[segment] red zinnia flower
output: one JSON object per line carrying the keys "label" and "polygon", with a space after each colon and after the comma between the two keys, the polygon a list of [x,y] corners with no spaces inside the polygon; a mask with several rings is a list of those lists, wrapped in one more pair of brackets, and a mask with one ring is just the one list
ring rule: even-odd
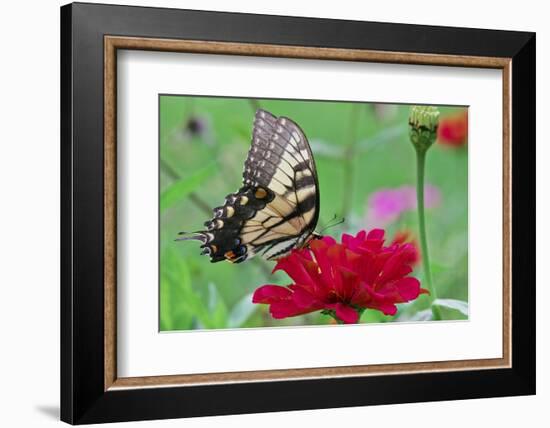
{"label": "red zinnia flower", "polygon": [[440,119],[437,132],[438,136],[437,141],[442,144],[455,147],[461,146],[467,143],[468,131],[468,114],[466,110]]}
{"label": "red zinnia flower", "polygon": [[344,233],[341,245],[330,237],[312,240],[307,248],[295,250],[288,256],[278,261],[273,271],[283,270],[293,279],[294,283],[285,287],[277,285],[264,285],[257,289],[253,296],[253,302],[269,304],[271,316],[278,319],[300,315],[320,310],[325,311],[344,323],[357,323],[361,313],[368,308],[379,310],[388,315],[394,315],[397,311],[395,304],[414,300],[422,293],[427,293],[416,278],[408,276],[412,270],[411,265],[415,258],[416,251],[411,244],[394,244],[384,247],[384,230],[375,229],[368,234],[362,230],[355,237]]}

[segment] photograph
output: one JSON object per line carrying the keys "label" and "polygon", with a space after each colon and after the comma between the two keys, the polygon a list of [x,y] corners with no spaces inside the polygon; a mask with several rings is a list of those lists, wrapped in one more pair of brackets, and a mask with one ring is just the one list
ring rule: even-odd
{"label": "photograph", "polygon": [[241,98],[159,93],[159,328],[160,332],[211,329],[268,328],[300,326],[336,326],[341,324],[456,321],[468,320],[468,106],[437,106],[319,100]]}
{"label": "photograph", "polygon": [[[22,79],[10,79],[19,136],[37,129],[39,152],[11,139],[34,156],[7,156],[14,167],[7,189],[25,195],[25,204],[7,196],[12,212],[37,217],[46,200],[56,203],[57,228],[45,227],[38,243],[52,243],[51,230],[58,232],[58,264],[40,256],[30,270],[28,228],[7,224],[15,237],[10,253],[26,255],[5,290],[19,289],[23,273],[38,273],[35,299],[7,297],[11,320],[24,321],[13,333],[37,330],[21,313],[20,302],[33,304],[31,313],[58,308],[55,324],[27,343],[22,355],[33,355],[48,344],[59,344],[29,375],[56,385],[33,388],[35,411],[15,406],[12,419],[49,417],[52,423],[87,424],[146,421],[181,425],[179,418],[236,422],[247,413],[252,426],[283,423],[304,413],[331,427],[345,419],[363,421],[362,406],[373,424],[387,424],[390,407],[394,425],[440,420],[466,426],[479,410],[513,426],[526,414],[538,414],[537,327],[539,320],[535,242],[545,244],[536,226],[536,112],[538,24],[520,7],[507,14],[468,8],[413,7],[351,8],[331,5],[332,11],[275,3],[266,8],[152,4],[70,3],[57,8],[53,17],[41,9],[33,14],[55,26],[54,50],[33,49],[33,63],[57,62],[39,70],[55,78],[56,85],[26,76],[28,53],[14,65]],[[46,177],[21,185],[44,165],[56,172],[53,197],[42,191],[29,195]],[[38,108],[33,122],[24,114],[29,100],[58,102],[60,108]],[[42,281],[48,268],[55,271],[60,290],[53,294]],[[49,150],[45,130],[58,132],[60,149]],[[15,387],[26,388],[15,364],[6,364],[14,374]],[[21,88],[29,85],[44,96],[21,97]],[[14,41],[7,49],[33,45]]]}

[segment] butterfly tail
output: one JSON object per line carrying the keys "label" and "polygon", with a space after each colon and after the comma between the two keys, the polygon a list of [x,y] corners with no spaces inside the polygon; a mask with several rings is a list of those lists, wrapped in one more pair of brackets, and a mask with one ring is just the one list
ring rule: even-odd
{"label": "butterfly tail", "polygon": [[194,240],[199,241],[203,244],[207,242],[207,237],[205,233],[206,232],[196,231],[194,232],[180,232],[179,231],[178,236],[175,240],[176,241],[183,241]]}

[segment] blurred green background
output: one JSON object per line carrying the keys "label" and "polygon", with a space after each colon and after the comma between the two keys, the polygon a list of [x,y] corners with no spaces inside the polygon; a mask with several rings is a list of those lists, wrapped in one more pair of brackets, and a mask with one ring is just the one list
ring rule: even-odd
{"label": "blurred green background", "polygon": [[[280,320],[271,319],[267,305],[253,305],[250,297],[256,288],[266,283],[286,285],[292,283],[284,272],[269,274],[275,264],[256,257],[240,264],[221,262],[212,264],[207,256],[200,256],[199,242],[175,242],[177,232],[201,230],[205,221],[212,217],[211,209],[223,203],[224,197],[241,186],[243,164],[250,145],[254,113],[259,106],[278,116],[288,116],[300,125],[311,144],[318,170],[321,204],[318,231],[335,217],[345,217],[345,222],[324,232],[339,239],[342,232],[354,233],[374,226],[369,218],[369,198],[379,191],[415,185],[415,152],[408,138],[408,105],[199,97],[160,95],[160,118],[160,331],[210,328],[237,328],[321,324],[331,323],[332,318],[318,313]],[[440,201],[427,211],[427,227],[433,280],[440,299],[445,299],[442,309],[444,319],[467,319],[468,281],[468,213],[467,144],[455,147],[436,143],[427,156],[426,182],[439,191]],[[399,305],[398,315],[391,317],[374,310],[366,310],[360,322],[385,322],[420,321],[429,319],[428,298],[421,296],[413,302]],[[383,226],[389,243],[397,231],[407,231],[414,237],[418,236],[417,212],[409,209]],[[460,108],[440,106],[441,118],[456,116]],[[422,267],[417,265],[413,274],[422,281]]]}

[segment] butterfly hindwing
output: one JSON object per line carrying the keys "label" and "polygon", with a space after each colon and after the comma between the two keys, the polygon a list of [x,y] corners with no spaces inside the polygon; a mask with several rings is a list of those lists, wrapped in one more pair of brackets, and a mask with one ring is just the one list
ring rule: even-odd
{"label": "butterfly hindwing", "polygon": [[288,118],[284,117],[277,118],[265,110],[258,110],[255,117],[251,147],[244,165],[243,178],[243,185],[238,191],[227,196],[224,205],[214,209],[214,218],[204,223],[207,229],[180,239],[194,239],[202,241],[203,254],[209,254],[212,262],[227,260],[239,263],[259,253],[269,260],[281,257],[294,248],[303,245],[315,228],[319,213],[319,197],[317,176],[313,156],[305,135],[298,125]]}

